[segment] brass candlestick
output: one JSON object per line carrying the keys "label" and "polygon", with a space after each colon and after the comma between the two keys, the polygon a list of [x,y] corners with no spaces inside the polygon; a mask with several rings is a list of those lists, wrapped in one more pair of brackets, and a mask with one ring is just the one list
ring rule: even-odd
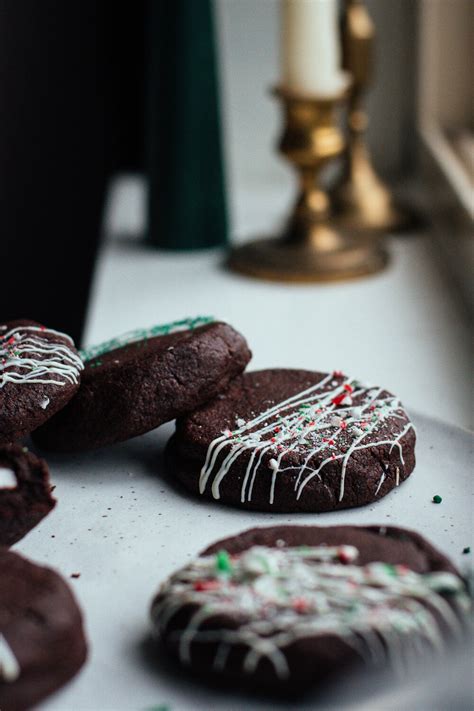
{"label": "brass candlestick", "polygon": [[285,125],[279,146],[280,152],[295,166],[298,173],[300,189],[294,209],[282,237],[256,240],[233,249],[229,258],[229,266],[236,271],[260,278],[297,282],[324,281],[357,277],[378,271],[386,264],[386,256],[377,239],[370,234],[345,233],[331,224],[328,196],[318,183],[321,168],[343,152],[344,139],[333,114],[337,105],[345,99],[346,91],[335,97],[314,97],[300,96],[278,87],[274,92],[281,102],[284,113]]}
{"label": "brass candlestick", "polygon": [[395,204],[391,192],[375,172],[365,140],[365,133],[368,123],[368,118],[363,106],[363,98],[371,80],[373,64],[373,49],[375,34],[374,25],[362,0],[346,0],[342,32],[343,58],[343,66],[352,75],[352,84],[349,92],[348,115],[349,141],[344,156],[345,166],[341,181],[332,192],[331,196],[338,223],[348,228],[377,230],[386,232],[406,229],[412,222],[412,216]]}

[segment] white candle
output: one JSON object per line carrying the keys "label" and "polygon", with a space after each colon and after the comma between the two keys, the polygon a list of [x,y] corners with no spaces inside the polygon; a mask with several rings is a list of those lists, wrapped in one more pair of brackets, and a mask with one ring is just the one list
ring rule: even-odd
{"label": "white candle", "polygon": [[338,23],[338,0],[282,0],[282,45],[281,49],[282,69],[281,83],[284,88],[296,93],[319,96],[329,96],[338,94],[347,83],[347,76],[341,69],[340,37]]}

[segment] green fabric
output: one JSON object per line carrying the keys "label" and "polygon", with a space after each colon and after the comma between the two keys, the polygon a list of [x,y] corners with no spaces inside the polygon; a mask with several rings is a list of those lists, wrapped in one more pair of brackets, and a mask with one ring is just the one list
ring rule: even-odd
{"label": "green fabric", "polygon": [[215,43],[211,2],[207,0],[151,0],[149,36],[150,58],[147,156],[149,181],[147,241],[157,247],[178,250],[205,248],[225,244],[227,240],[227,221],[219,114]]}

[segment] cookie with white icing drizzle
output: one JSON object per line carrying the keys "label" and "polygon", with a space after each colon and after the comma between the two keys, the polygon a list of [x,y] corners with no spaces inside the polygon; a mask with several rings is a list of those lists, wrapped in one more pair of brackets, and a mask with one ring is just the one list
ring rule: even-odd
{"label": "cookie with white icing drizzle", "polygon": [[285,687],[296,692],[321,684],[334,675],[340,677],[355,667],[390,668],[402,676],[417,659],[441,654],[448,644],[464,636],[470,605],[465,583],[447,559],[416,533],[399,528],[278,526],[253,529],[215,544],[170,577],[161,587],[152,605],[151,616],[156,635],[181,663],[197,671],[235,679],[256,686]]}
{"label": "cookie with white icing drizzle", "polygon": [[29,434],[64,406],[78,390],[83,363],[69,336],[32,321],[19,320],[0,324],[0,444],[15,442]]}
{"label": "cookie with white icing drizzle", "polygon": [[22,538],[52,510],[56,503],[55,499],[51,495],[51,486],[47,463],[25,448],[18,445],[0,446],[0,545],[11,546]]}
{"label": "cookie with white icing drizzle", "polygon": [[84,662],[87,654],[87,648],[82,621],[82,614],[68,585],[55,571],[35,564],[12,552],[0,548],[0,710],[11,711],[30,708],[63,685],[76,674]]}
{"label": "cookie with white icing drizzle", "polygon": [[223,391],[232,379],[242,372],[251,356],[244,338],[228,324],[213,321],[210,317],[196,317],[132,332],[81,352],[85,365],[80,390],[67,406],[35,432],[34,439],[42,448],[58,451],[79,451],[93,449],[131,438],[154,429],[161,424],[193,410]]}
{"label": "cookie with white icing drizzle", "polygon": [[225,393],[189,416],[178,420],[176,432],[166,449],[170,472],[194,492],[217,501],[252,509],[275,511],[326,511],[363,505],[379,499],[407,478],[415,466],[415,429],[398,398],[382,388],[363,384],[354,378],[338,372],[327,374],[300,370],[274,369],[246,373],[236,379]]}

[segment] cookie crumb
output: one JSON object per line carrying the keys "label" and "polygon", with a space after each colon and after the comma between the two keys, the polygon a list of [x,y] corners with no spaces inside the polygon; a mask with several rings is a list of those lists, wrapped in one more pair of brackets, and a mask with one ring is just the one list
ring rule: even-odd
{"label": "cookie crumb", "polygon": [[471,548],[468,546],[466,547],[464,547],[462,551],[463,554],[469,554],[471,552]]}
{"label": "cookie crumb", "polygon": [[70,576],[71,578],[76,579],[80,578],[81,573],[72,573]]}

